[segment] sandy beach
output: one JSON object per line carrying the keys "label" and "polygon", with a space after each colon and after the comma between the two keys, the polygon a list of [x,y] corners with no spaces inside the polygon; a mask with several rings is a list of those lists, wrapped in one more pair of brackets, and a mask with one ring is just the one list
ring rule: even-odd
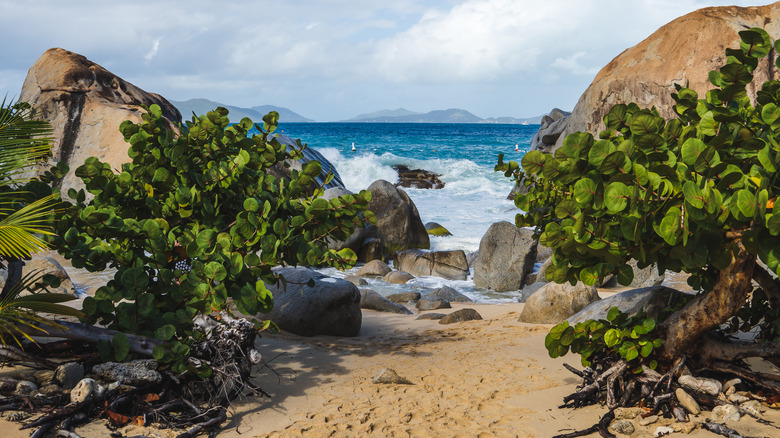
{"label": "sandy beach", "polygon": [[[307,338],[285,333],[266,335],[259,341],[264,358],[271,367],[258,370],[257,383],[273,397],[238,400],[219,437],[547,437],[589,427],[607,410],[597,405],[575,410],[558,408],[564,396],[573,391],[580,380],[561,366],[565,362],[579,367],[579,357],[572,355],[552,360],[543,346],[544,337],[551,326],[517,323],[523,304],[454,304],[442,313],[466,307],[476,309],[484,320],[444,325],[428,320],[417,320],[417,315],[397,315],[364,310],[361,335],[352,339],[321,336]],[[771,437],[780,435],[780,429],[743,416],[741,421],[730,426],[749,436]],[[175,431],[147,427],[127,426],[117,430],[125,436],[175,437]],[[384,368],[392,368],[413,384],[376,384],[371,381]],[[110,433],[103,420],[75,429],[83,437],[105,437]],[[632,437],[650,437],[659,425],[670,425],[671,421],[662,419],[657,423],[636,429]],[[30,436],[24,431],[16,432],[18,424],[1,420],[0,427],[5,437]],[[695,430],[689,433],[680,432],[670,436],[713,437],[710,432]],[[770,408],[763,417],[780,427],[780,414]]]}

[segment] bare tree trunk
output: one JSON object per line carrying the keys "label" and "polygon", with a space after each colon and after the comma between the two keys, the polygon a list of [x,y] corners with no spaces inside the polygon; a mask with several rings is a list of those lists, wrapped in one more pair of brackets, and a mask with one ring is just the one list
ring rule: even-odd
{"label": "bare tree trunk", "polygon": [[16,258],[12,258],[7,261],[7,275],[5,283],[3,287],[2,291],[0,291],[0,298],[5,297],[11,290],[22,278],[22,274],[25,263],[23,260]]}
{"label": "bare tree trunk", "polygon": [[[100,340],[112,340],[117,331],[90,325],[60,320],[52,320],[64,328],[53,327],[46,325],[37,324],[45,333],[29,327],[19,326],[19,328],[23,330],[31,336],[38,337],[51,337],[77,340],[95,343]],[[126,334],[128,339],[131,352],[145,356],[151,357],[155,346],[162,344],[162,341],[141,336],[136,335]]]}
{"label": "bare tree trunk", "polygon": [[737,241],[738,253],[733,255],[731,264],[726,268],[720,271],[713,289],[709,292],[698,296],[681,309],[673,314],[662,324],[662,328],[665,333],[664,346],[664,354],[670,359],[690,352],[696,342],[707,332],[719,326],[725,322],[743,307],[752,288],[751,282],[755,265],[755,255],[747,253],[741,243]]}

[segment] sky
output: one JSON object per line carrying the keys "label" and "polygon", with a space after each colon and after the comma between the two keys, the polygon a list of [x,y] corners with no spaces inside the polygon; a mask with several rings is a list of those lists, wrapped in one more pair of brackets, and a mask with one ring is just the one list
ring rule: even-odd
{"label": "sky", "polygon": [[554,107],[570,111],[599,70],[622,51],[642,41],[662,25],[689,12],[706,6],[770,4],[770,1],[618,0],[309,0],[260,1],[78,0],[67,2],[58,0],[0,0],[0,40],[5,42],[0,50],[0,95],[18,96],[27,71],[43,52],[57,46],[80,54],[146,91],[158,93],[171,100],[203,98],[234,106],[277,105],[318,121],[336,121],[379,110],[402,108],[417,112],[461,107],[482,118],[505,116],[525,118],[548,113]]}

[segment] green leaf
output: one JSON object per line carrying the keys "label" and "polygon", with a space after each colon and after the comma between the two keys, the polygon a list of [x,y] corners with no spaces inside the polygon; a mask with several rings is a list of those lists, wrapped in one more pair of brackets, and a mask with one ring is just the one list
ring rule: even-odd
{"label": "green leaf", "polygon": [[604,197],[604,202],[610,214],[615,214],[621,212],[627,207],[631,194],[631,190],[624,184],[620,182],[615,182],[608,185]]}
{"label": "green leaf", "polygon": [[615,320],[621,313],[620,309],[617,307],[611,307],[608,311],[607,316],[607,320],[611,322]]}
{"label": "green leaf", "polygon": [[629,286],[633,282],[634,276],[634,271],[630,265],[623,265],[619,267],[618,274],[617,272],[616,276],[618,283],[623,286]]}
{"label": "green leaf", "polygon": [[756,198],[754,194],[748,190],[742,189],[737,192],[737,205],[740,212],[745,216],[752,219],[755,215],[757,210]]}
{"label": "green leaf", "polygon": [[574,198],[580,205],[589,204],[592,200],[596,192],[596,183],[592,179],[588,178],[582,178],[575,183],[574,188]]}
{"label": "green leaf", "polygon": [[704,207],[704,196],[700,188],[695,182],[691,181],[687,181],[683,187],[683,191],[685,199],[689,204],[695,208],[700,209]]}
{"label": "green leaf", "polygon": [[684,142],[681,151],[682,158],[683,162],[689,165],[689,166],[694,165],[696,161],[707,146],[704,143],[704,142],[697,138],[690,138]]}
{"label": "green leaf", "polygon": [[613,328],[608,330],[604,335],[604,341],[607,347],[611,348],[618,344],[621,340],[621,331]]}
{"label": "green leaf", "polygon": [[170,324],[165,325],[155,330],[155,339],[166,341],[171,339],[175,335],[176,331],[176,327]]}
{"label": "green leaf", "polygon": [[667,212],[661,222],[657,231],[660,237],[661,237],[670,245],[676,245],[680,236],[681,226],[681,210],[677,207],[672,207]]}
{"label": "green leaf", "polygon": [[598,282],[599,278],[599,274],[598,270],[594,267],[586,267],[580,271],[580,279],[585,285],[589,286],[593,286]]}
{"label": "green leaf", "polygon": [[118,333],[113,336],[112,342],[112,346],[114,350],[114,359],[117,361],[124,361],[127,357],[129,353],[130,349],[128,337],[123,333]]}
{"label": "green leaf", "polygon": [[535,175],[541,172],[544,167],[546,158],[544,154],[538,150],[534,150],[526,153],[523,157],[521,161],[521,165],[523,169],[527,174],[531,175]]}

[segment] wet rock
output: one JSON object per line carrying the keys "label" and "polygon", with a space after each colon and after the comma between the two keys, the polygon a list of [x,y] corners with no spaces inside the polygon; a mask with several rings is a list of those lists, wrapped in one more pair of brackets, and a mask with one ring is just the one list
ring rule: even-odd
{"label": "wet rock", "polygon": [[421,298],[421,294],[418,292],[402,292],[404,293],[399,293],[388,295],[386,298],[392,302],[395,303],[401,304],[419,300]]}
{"label": "wet rock", "polygon": [[421,298],[440,298],[445,300],[451,303],[454,302],[472,302],[471,299],[452,288],[448,286],[443,286],[432,291],[424,294]]}
{"label": "wet rock", "polygon": [[59,383],[64,389],[68,390],[74,388],[78,382],[84,378],[84,369],[82,365],[74,362],[70,362],[58,366],[55,372],[55,381]]}
{"label": "wet rock", "polygon": [[731,422],[735,422],[740,420],[740,415],[739,410],[736,406],[729,404],[717,406],[712,410],[711,421],[718,423]]}
{"label": "wet rock", "polygon": [[387,274],[393,270],[386,263],[380,260],[372,260],[367,263],[358,270],[355,275],[359,277],[383,277]]}
{"label": "wet rock", "polygon": [[158,364],[153,360],[148,359],[144,360],[137,360],[126,363],[107,362],[102,364],[95,365],[92,370],[94,374],[106,380],[113,381],[118,381],[125,385],[140,386],[157,383],[161,381],[162,377],[160,373],[156,371]]}
{"label": "wet rock", "polygon": [[440,324],[449,324],[462,322],[474,320],[481,320],[483,319],[479,313],[476,310],[468,308],[464,308],[448,314],[439,321]]}
{"label": "wet rock", "polygon": [[684,376],[679,376],[678,383],[685,388],[696,391],[700,391],[713,396],[718,396],[722,389],[722,385],[718,380],[707,378],[699,378],[692,376]]}
{"label": "wet rock", "polygon": [[70,391],[70,398],[72,403],[80,403],[92,398],[101,398],[105,392],[105,388],[92,378],[84,378],[78,382],[76,386]]}
{"label": "wet rock", "polygon": [[412,312],[404,306],[392,302],[378,293],[372,290],[361,290],[360,293],[361,297],[360,302],[360,307],[363,309],[373,310],[383,312],[402,314],[412,314]]}
{"label": "wet rock", "polygon": [[688,412],[693,415],[698,415],[702,412],[700,407],[693,397],[688,394],[685,390],[681,388],[677,388],[675,392],[675,396],[682,407]]}
{"label": "wet rock", "polygon": [[38,390],[38,386],[34,382],[27,380],[22,380],[17,383],[14,394],[19,395],[29,395],[35,391]]}
{"label": "wet rock", "polygon": [[527,299],[519,320],[526,323],[557,324],[565,320],[578,312],[594,301],[599,300],[596,288],[592,286],[588,286],[579,282],[573,287],[569,283],[563,284],[549,283],[537,291]]}
{"label": "wet rock", "polygon": [[397,384],[412,385],[413,383],[407,379],[400,376],[397,372],[390,368],[384,368],[373,378],[373,383],[378,384]]}
{"label": "wet rock", "polygon": [[393,168],[398,172],[399,180],[395,185],[408,188],[433,189],[442,189],[446,185],[438,178],[442,175],[433,172],[421,169],[410,169],[404,165],[394,165]]}
{"label": "wet rock", "polygon": [[452,234],[443,226],[435,222],[429,222],[424,225],[429,235],[445,237],[448,236],[452,236]]}
{"label": "wet rock", "polygon": [[382,279],[384,281],[393,284],[405,284],[415,278],[414,276],[406,272],[400,271],[392,271],[385,275]]}
{"label": "wet rock", "polygon": [[635,429],[634,425],[631,421],[627,420],[618,420],[613,422],[612,422],[608,428],[609,431],[616,434],[630,435],[634,433]]}
{"label": "wet rock", "polygon": [[[359,334],[362,322],[362,313],[360,307],[360,292],[355,285],[346,281],[328,276],[306,268],[281,268],[274,271],[284,276],[291,283],[268,286],[274,297],[274,308],[266,317],[274,322],[282,329],[301,336],[329,335],[334,336],[355,336]],[[314,280],[314,286],[307,286],[308,280]]]}
{"label": "wet rock", "polygon": [[440,313],[423,313],[425,314],[421,314],[415,319],[420,320],[440,320],[446,316],[446,314]]}
{"label": "wet rock", "polygon": [[415,276],[435,276],[451,280],[466,280],[469,274],[469,269],[465,254],[463,250],[449,251],[425,251],[417,249],[411,249],[397,252],[395,256],[394,263],[395,268],[401,271],[407,272]]}
{"label": "wet rock", "polygon": [[344,280],[349,282],[359,287],[362,286],[367,286],[368,282],[363,278],[359,277],[355,275],[348,275],[343,278]]}
{"label": "wet rock", "polygon": [[450,308],[452,307],[448,301],[441,299],[430,299],[422,298],[416,303],[416,308],[420,311],[425,311],[441,309]]}
{"label": "wet rock", "polygon": [[373,212],[377,219],[376,225],[385,247],[391,254],[401,250],[416,248],[425,249],[431,248],[429,236],[420,218],[418,210],[405,191],[384,180],[379,180],[372,183],[367,189],[372,193],[372,198],[368,205],[367,209]]}

